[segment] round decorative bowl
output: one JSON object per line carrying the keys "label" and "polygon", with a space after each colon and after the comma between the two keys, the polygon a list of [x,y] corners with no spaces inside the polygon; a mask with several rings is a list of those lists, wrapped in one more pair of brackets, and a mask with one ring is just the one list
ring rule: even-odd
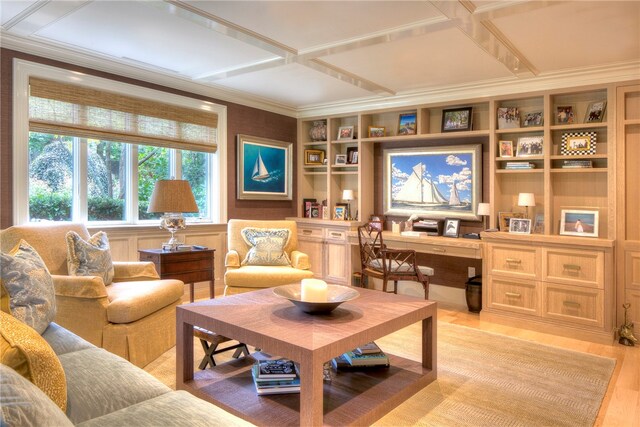
{"label": "round decorative bowl", "polygon": [[306,313],[313,314],[319,314],[331,312],[341,304],[347,301],[353,300],[359,296],[359,292],[349,287],[338,285],[327,285],[327,298],[328,302],[310,302],[301,300],[301,284],[291,284],[287,285],[278,286],[273,289],[274,294],[289,300],[301,310]]}

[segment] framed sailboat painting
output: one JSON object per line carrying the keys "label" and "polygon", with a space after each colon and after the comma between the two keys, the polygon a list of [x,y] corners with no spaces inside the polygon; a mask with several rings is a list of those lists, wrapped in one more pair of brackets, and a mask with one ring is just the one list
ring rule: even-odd
{"label": "framed sailboat painting", "polygon": [[292,200],[292,143],[273,140],[239,134],[237,138],[238,168],[238,199],[281,200]]}
{"label": "framed sailboat painting", "polygon": [[420,147],[383,150],[384,160],[383,182],[384,192],[384,207],[386,215],[416,215],[426,218],[457,218],[465,220],[481,220],[477,213],[477,205],[481,201],[482,181],[482,144],[470,144],[468,145],[432,147]]}

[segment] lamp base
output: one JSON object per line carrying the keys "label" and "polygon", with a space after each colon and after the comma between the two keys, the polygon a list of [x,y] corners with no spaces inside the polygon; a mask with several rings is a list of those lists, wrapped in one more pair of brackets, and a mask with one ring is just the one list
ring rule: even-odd
{"label": "lamp base", "polygon": [[168,242],[164,243],[162,243],[162,250],[165,251],[177,251],[180,244],[179,242],[172,243]]}

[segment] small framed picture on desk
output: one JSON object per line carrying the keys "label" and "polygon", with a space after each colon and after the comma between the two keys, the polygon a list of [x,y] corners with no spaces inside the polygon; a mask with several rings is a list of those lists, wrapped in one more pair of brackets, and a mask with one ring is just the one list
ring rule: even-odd
{"label": "small framed picture on desk", "polygon": [[449,237],[458,238],[460,231],[460,219],[446,218],[444,221],[444,226],[443,237]]}

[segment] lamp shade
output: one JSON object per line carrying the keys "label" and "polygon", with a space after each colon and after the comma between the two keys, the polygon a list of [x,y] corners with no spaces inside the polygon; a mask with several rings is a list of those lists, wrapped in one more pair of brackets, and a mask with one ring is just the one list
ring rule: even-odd
{"label": "lamp shade", "polygon": [[518,202],[518,206],[530,207],[535,206],[536,206],[534,193],[519,193]]}
{"label": "lamp shade", "polygon": [[483,216],[491,215],[490,214],[490,204],[488,203],[479,203],[478,206],[478,215]]}
{"label": "lamp shade", "polygon": [[165,213],[169,212],[194,213],[199,211],[192,191],[189,182],[185,180],[160,180],[156,182],[147,211],[151,213],[156,213],[160,212]]}
{"label": "lamp shade", "polygon": [[354,194],[353,190],[351,190],[345,189],[347,190],[343,190],[342,199],[347,201],[354,200]]}

